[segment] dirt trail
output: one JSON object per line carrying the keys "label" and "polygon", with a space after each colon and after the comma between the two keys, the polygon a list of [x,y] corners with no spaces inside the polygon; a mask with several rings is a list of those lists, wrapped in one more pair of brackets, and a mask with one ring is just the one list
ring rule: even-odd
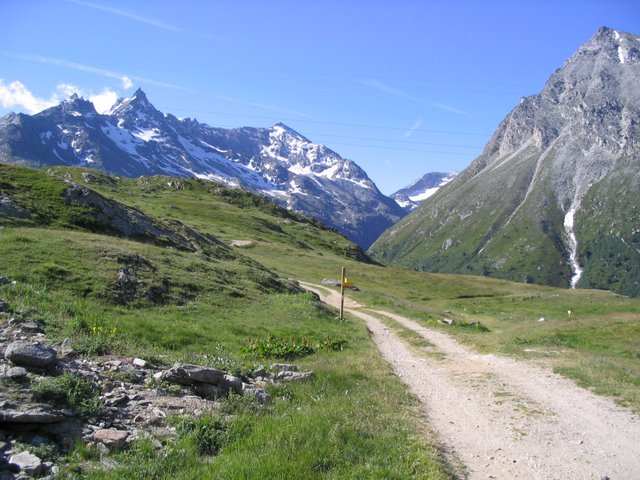
{"label": "dirt trail", "polygon": [[[392,313],[376,310],[363,311],[363,306],[345,298],[345,311],[365,321],[379,350],[396,374],[423,403],[430,423],[444,445],[453,450],[457,458],[465,465],[469,479],[592,479],[631,480],[640,479],[640,419],[636,415],[550,371],[521,361],[496,355],[482,355],[470,351],[445,334],[428,329],[411,320]],[[418,356],[377,318],[382,315],[418,333],[434,345],[434,355]],[[340,298],[339,293],[318,285],[302,284],[320,295],[324,302],[339,308]]]}

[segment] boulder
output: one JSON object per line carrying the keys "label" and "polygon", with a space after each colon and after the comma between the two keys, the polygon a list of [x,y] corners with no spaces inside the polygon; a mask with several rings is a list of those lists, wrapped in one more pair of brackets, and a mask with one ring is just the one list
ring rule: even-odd
{"label": "boulder", "polygon": [[196,383],[203,383],[217,385],[225,381],[226,372],[218,369],[186,364],[176,364],[163,374],[163,379],[170,382],[188,386],[193,385]]}
{"label": "boulder", "polygon": [[119,450],[126,446],[129,433],[126,431],[113,428],[103,429],[94,432],[94,438],[96,442],[99,442],[105,445],[109,451]]}
{"label": "boulder", "polygon": [[21,472],[26,474],[30,476],[36,476],[40,474],[43,470],[43,464],[41,459],[35,455],[27,451],[23,451],[15,455],[12,455],[9,460],[10,463],[18,466]]}
{"label": "boulder", "polygon": [[57,354],[56,350],[52,348],[36,342],[31,342],[22,340],[18,340],[9,344],[5,351],[5,358],[15,364],[28,367],[45,368],[54,364]]}

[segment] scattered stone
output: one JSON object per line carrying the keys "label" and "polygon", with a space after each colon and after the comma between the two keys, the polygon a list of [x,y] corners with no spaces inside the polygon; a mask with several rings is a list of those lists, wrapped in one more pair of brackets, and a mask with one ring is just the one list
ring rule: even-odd
{"label": "scattered stone", "polygon": [[337,287],[341,286],[341,283],[337,280],[330,278],[324,278],[321,283],[326,286],[333,286]]}
{"label": "scattered stone", "polygon": [[0,276],[0,286],[5,285],[12,284],[16,284],[14,283],[16,282],[9,278],[4,276]]}
{"label": "scattered stone", "polygon": [[221,383],[222,388],[227,391],[232,391],[238,394],[242,394],[243,390],[243,383],[241,379],[229,374],[224,374],[224,379]]}
{"label": "scattered stone", "polygon": [[0,313],[8,313],[11,311],[8,303],[3,300],[0,300]]}
{"label": "scattered stone", "polygon": [[94,432],[94,437],[95,441],[102,443],[110,451],[119,450],[126,446],[126,441],[129,435],[129,433],[123,430],[119,430],[114,428],[107,429],[98,430]]}
{"label": "scattered stone", "polygon": [[303,380],[311,377],[315,374],[311,371],[305,372],[285,371],[287,370],[279,372],[276,376],[276,378],[283,381],[294,381]]}
{"label": "scattered stone", "polygon": [[24,379],[28,374],[27,370],[22,367],[11,367],[4,373],[4,377],[14,381],[18,381]]}
{"label": "scattered stone", "polygon": [[148,364],[149,363],[144,360],[139,358],[135,358],[132,360],[132,364],[137,367],[142,368],[147,368]]}
{"label": "scattered stone", "polygon": [[36,476],[43,472],[43,467],[42,460],[35,455],[27,451],[24,451],[10,457],[9,462],[16,465],[20,468],[20,471],[30,476]]}
{"label": "scattered stone", "polygon": [[273,401],[272,397],[265,390],[256,388],[245,388],[244,393],[246,395],[254,396],[258,402],[262,405],[267,404],[271,404]]}
{"label": "scattered stone", "polygon": [[22,340],[18,340],[9,344],[5,351],[5,358],[15,364],[29,367],[44,368],[51,366],[55,362],[57,354],[56,350],[50,347],[41,344],[37,342],[31,342]]}
{"label": "scattered stone", "polygon": [[28,322],[22,323],[20,326],[22,331],[28,332],[39,333],[44,333],[45,329],[44,328],[44,324],[38,321],[30,321]]}
{"label": "scattered stone", "polygon": [[441,323],[449,325],[453,325],[454,321],[450,319],[446,318],[440,320]]}
{"label": "scattered stone", "polygon": [[539,323],[541,323],[545,322],[545,317],[540,317],[538,320]]}
{"label": "scattered stone", "polygon": [[298,366],[290,364],[278,363],[276,363],[271,366],[271,368],[278,371],[279,372],[287,371],[291,372],[295,372],[299,371],[299,370]]}

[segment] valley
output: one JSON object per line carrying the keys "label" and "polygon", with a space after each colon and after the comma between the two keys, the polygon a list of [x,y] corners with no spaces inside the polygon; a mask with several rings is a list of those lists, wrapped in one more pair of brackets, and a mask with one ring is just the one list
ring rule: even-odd
{"label": "valley", "polygon": [[[126,361],[139,357],[164,370],[177,362],[220,368],[248,382],[262,366],[270,373],[274,363],[288,361],[314,376],[297,383],[263,385],[274,403],[262,406],[245,397],[216,401],[201,419],[204,425],[225,425],[218,455],[202,454],[203,440],[177,431],[159,439],[160,450],[143,440],[122,451],[96,453],[95,445],[49,454],[70,478],[262,478],[464,478],[480,472],[500,478],[510,474],[511,453],[535,472],[551,472],[535,462],[547,452],[534,433],[538,421],[572,417],[569,411],[527,391],[519,378],[550,394],[565,388],[580,401],[595,403],[636,423],[640,407],[638,349],[640,301],[608,292],[584,289],[571,290],[474,276],[424,273],[376,264],[357,246],[333,230],[252,194],[201,180],[164,177],[120,178],[89,169],[59,167],[38,170],[2,165],[3,199],[0,221],[0,254],[4,261],[1,275],[16,282],[0,285],[0,297],[10,308],[0,316],[4,330],[19,322],[38,321],[44,323],[45,340],[63,352],[63,342],[75,354],[63,360]],[[338,322],[336,310],[325,307],[311,294],[302,292],[296,282],[319,283],[325,278],[339,278],[341,266],[360,291],[348,292],[348,301],[368,306],[367,312],[347,303],[347,321]],[[416,372],[448,370],[440,376],[423,378],[427,391],[407,390],[404,362],[387,365],[370,339],[371,331],[376,342],[385,341],[406,354]],[[465,428],[482,424],[484,434],[499,440],[480,449],[464,447]],[[115,230],[102,222],[102,204],[137,226]],[[551,442],[562,450],[583,439],[578,431],[563,429],[569,438]],[[516,420],[501,424],[482,410],[486,403]],[[563,472],[582,472],[583,462],[570,457]],[[77,203],[67,191],[82,191],[97,202]],[[180,401],[189,391],[160,386]],[[595,448],[589,433],[584,433],[584,456]],[[596,475],[612,474],[606,455]],[[466,403],[439,402],[447,392]],[[39,382],[41,373],[29,372],[27,385]],[[426,410],[422,402],[433,393],[438,397]],[[473,408],[475,421],[456,416]],[[590,432],[591,419],[574,420]],[[162,423],[181,421],[168,412]],[[15,388],[13,381],[2,379],[5,388]],[[450,347],[450,335],[463,347]],[[574,386],[573,381],[605,399]],[[443,367],[454,358],[454,368]],[[202,432],[220,431],[210,426]]]}

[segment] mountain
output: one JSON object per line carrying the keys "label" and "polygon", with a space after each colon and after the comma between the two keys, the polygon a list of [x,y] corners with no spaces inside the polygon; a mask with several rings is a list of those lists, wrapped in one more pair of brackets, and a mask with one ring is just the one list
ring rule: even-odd
{"label": "mountain", "polygon": [[215,128],[191,119],[179,119],[172,115],[159,112],[139,88],[132,97],[119,100],[106,115],[97,114],[92,103],[75,95],[58,105],[34,115],[10,114],[0,119],[0,161],[35,167],[58,165],[91,167],[112,174],[130,177],[165,175],[176,177],[196,177],[238,187],[267,196],[288,208],[317,219],[336,229],[363,247],[367,247],[387,228],[406,214],[391,198],[384,196],[358,165],[341,157],[323,145],[314,143],[281,123],[269,128],[245,128],[231,129]]}
{"label": "mountain", "polygon": [[481,154],[472,164],[413,213],[385,232],[369,251],[375,259],[426,271],[471,273],[552,285],[609,289],[629,295],[640,295],[640,73],[640,37],[603,27],[550,77],[541,93],[522,99],[501,123]]}
{"label": "mountain", "polygon": [[410,211],[414,210],[425,200],[432,196],[437,190],[451,181],[457,174],[457,172],[444,173],[442,172],[432,172],[426,174],[419,178],[408,186],[395,192],[391,196],[400,206]]}

